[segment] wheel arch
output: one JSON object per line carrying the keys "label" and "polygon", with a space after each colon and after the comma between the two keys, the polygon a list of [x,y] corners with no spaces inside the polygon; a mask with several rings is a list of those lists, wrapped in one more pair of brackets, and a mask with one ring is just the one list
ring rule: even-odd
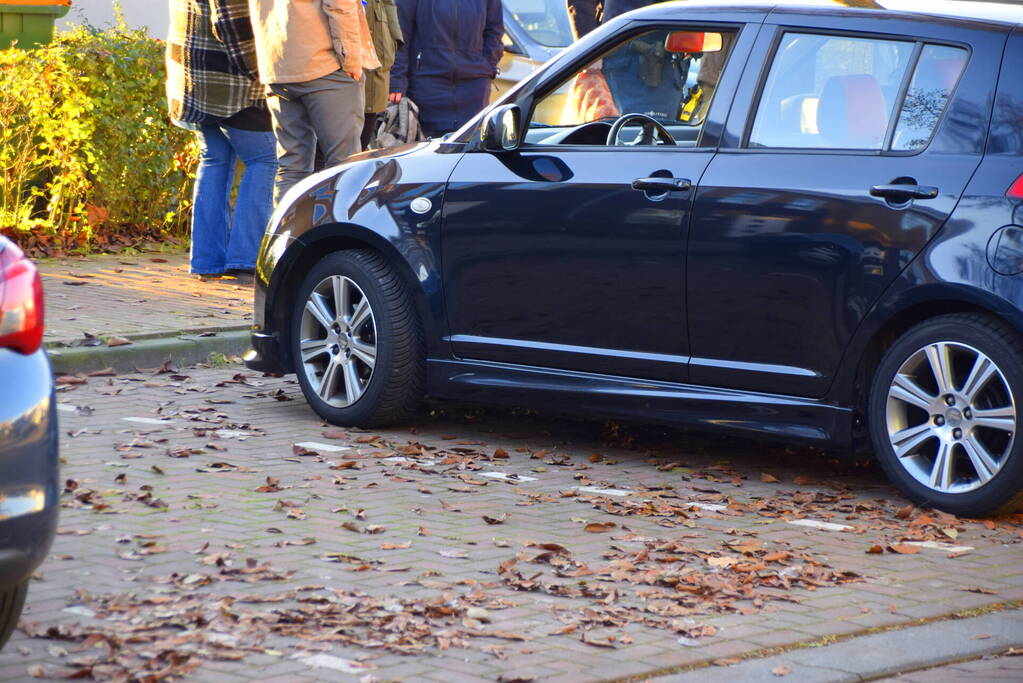
{"label": "wheel arch", "polygon": [[416,312],[423,326],[428,355],[434,355],[441,339],[436,303],[431,303],[431,298],[439,295],[439,275],[431,265],[434,261],[428,250],[418,244],[407,248],[401,248],[372,230],[351,223],[332,223],[319,226],[303,234],[287,248],[274,270],[267,296],[266,321],[278,338],[282,365],[287,372],[295,371],[291,350],[291,327],[288,321],[293,309],[287,303],[293,300],[306,274],[321,259],[328,254],[349,249],[368,249],[378,252],[394,267],[411,293]]}
{"label": "wheel arch", "polygon": [[869,442],[866,422],[867,406],[875,372],[885,353],[899,337],[918,324],[937,316],[958,313],[975,313],[995,318],[1007,323],[1018,335],[1023,336],[1023,313],[1009,302],[989,292],[969,286],[952,286],[937,284],[920,286],[897,297],[897,303],[876,312],[869,324],[865,326],[847,357],[843,372],[836,385],[835,400],[854,408],[853,438],[857,446]]}

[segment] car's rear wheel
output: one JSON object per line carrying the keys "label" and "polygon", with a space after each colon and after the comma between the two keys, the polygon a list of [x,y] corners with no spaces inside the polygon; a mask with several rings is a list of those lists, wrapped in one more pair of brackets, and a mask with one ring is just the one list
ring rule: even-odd
{"label": "car's rear wheel", "polygon": [[993,318],[972,314],[952,314],[931,319],[909,330],[890,347],[878,367],[870,397],[870,429],[876,453],[888,476],[912,501],[963,516],[978,516],[1011,511],[1023,506],[1023,439],[1017,438],[1023,395],[1023,343],[1015,332]]}
{"label": "car's rear wheel", "polygon": [[401,278],[380,254],[367,250],[347,250],[329,254],[311,269],[300,288],[292,317],[291,340],[297,374],[302,391],[315,412],[331,423],[346,426],[380,426],[401,421],[414,412],[423,394],[425,366],[421,327],[409,292]]}
{"label": "car's rear wheel", "polygon": [[4,646],[15,629],[23,608],[28,588],[28,580],[12,587],[0,590],[0,649]]}

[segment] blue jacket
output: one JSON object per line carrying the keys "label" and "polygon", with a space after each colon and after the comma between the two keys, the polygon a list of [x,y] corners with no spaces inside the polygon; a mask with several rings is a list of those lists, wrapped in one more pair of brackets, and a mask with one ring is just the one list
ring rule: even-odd
{"label": "blue jacket", "polygon": [[419,106],[421,126],[428,132],[441,133],[455,130],[486,106],[490,98],[492,79],[497,75],[497,65],[503,53],[502,37],[504,32],[501,0],[397,0],[399,19],[405,40],[404,46],[398,51],[391,73],[390,91],[406,94]]}

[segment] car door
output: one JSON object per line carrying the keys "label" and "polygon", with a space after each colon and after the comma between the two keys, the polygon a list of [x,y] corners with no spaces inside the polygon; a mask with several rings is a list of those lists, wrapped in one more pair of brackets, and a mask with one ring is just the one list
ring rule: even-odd
{"label": "car door", "polygon": [[[678,24],[635,27],[579,65],[568,67],[538,93],[523,93],[528,102],[526,143],[514,153],[467,152],[450,177],[445,197],[442,253],[445,297],[453,351],[457,357],[644,378],[685,381],[688,351],[685,309],[685,248],[692,193],[712,156],[738,76],[729,77],[724,65],[742,61],[753,40],[740,25]],[[679,145],[606,144],[612,121],[623,113],[644,113],[660,118],[679,139]],[[721,44],[701,46],[706,52],[672,52],[668,35],[715,34]],[[678,118],[700,84],[704,90],[687,122]],[[634,127],[622,130],[622,142],[643,142]],[[562,99],[552,119],[547,102]]]}
{"label": "car door", "polygon": [[704,175],[696,199],[688,255],[688,306],[691,341],[691,381],[699,384],[817,397],[825,394],[852,333],[879,296],[944,224],[981,159],[992,90],[1004,37],[984,24],[920,22],[873,13],[811,17],[785,11],[769,16],[749,60],[764,69],[746,69],[720,149]]}

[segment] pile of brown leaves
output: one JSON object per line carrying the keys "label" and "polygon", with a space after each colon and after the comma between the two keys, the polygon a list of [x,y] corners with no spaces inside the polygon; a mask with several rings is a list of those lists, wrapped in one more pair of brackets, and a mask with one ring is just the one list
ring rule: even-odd
{"label": "pile of brown leaves", "polygon": [[485,651],[500,655],[492,640],[525,641],[530,637],[488,628],[478,616],[513,604],[477,591],[457,596],[449,593],[433,598],[372,597],[360,592],[313,586],[267,595],[221,595],[196,592],[194,587],[225,581],[284,581],[293,573],[277,571],[269,565],[250,562],[243,569],[222,568],[217,573],[159,577],[153,581],[166,587],[166,592],[142,595],[133,592],[101,595],[78,591],[78,605],[93,615],[88,625],[62,624],[45,626],[22,621],[22,629],[30,636],[76,643],[66,671],[35,670],[37,676],[107,680],[159,681],[178,678],[210,660],[240,660],[251,653],[300,656],[339,645],[404,654],[477,645]]}

